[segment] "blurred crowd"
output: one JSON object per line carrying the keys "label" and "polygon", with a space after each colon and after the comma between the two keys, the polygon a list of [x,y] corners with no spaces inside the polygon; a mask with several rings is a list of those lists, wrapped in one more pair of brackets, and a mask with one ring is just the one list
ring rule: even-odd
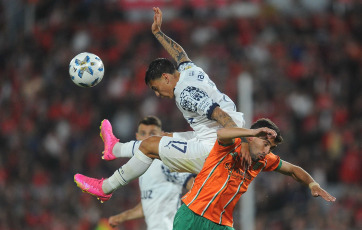
{"label": "blurred crowd", "polygon": [[[103,145],[98,133],[102,119],[109,119],[117,136],[123,141],[134,139],[137,121],[147,115],[160,116],[165,132],[191,130],[172,100],[157,98],[144,82],[144,74],[150,61],[158,57],[169,57],[152,35],[150,28],[153,13],[150,7],[132,8],[118,0],[1,0],[0,5],[0,230],[35,229],[57,230],[74,229],[79,230],[108,229],[104,219],[136,204],[140,200],[137,180],[118,190],[109,202],[100,204],[95,198],[81,192],[73,181],[73,174],[80,173],[99,178],[110,176],[125,160],[105,162],[100,159]],[[255,182],[256,216],[256,230],[353,230],[362,229],[362,33],[362,2],[349,0],[297,1],[272,0],[268,1],[174,1],[158,1],[164,13],[163,31],[184,47],[190,59],[205,70],[222,91],[238,102],[238,77],[249,74],[253,80],[253,120],[263,117],[270,118],[280,127],[285,141],[275,152],[285,160],[303,167],[329,192],[338,198],[335,203],[327,203],[319,198],[313,198],[308,189],[290,178],[275,174],[261,175]],[[94,88],[81,88],[72,83],[68,73],[69,62],[77,54],[85,51],[96,53],[105,63],[105,78]],[[118,229],[146,229],[143,220],[127,222]],[[240,229],[240,210],[236,210],[235,229]]]}

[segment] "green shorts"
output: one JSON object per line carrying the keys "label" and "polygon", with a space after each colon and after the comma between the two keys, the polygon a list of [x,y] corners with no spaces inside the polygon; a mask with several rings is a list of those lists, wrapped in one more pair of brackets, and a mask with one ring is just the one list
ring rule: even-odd
{"label": "green shorts", "polygon": [[227,226],[218,224],[211,221],[203,217],[198,215],[191,210],[184,204],[178,209],[178,210],[175,216],[173,224],[173,230],[234,230],[234,228]]}

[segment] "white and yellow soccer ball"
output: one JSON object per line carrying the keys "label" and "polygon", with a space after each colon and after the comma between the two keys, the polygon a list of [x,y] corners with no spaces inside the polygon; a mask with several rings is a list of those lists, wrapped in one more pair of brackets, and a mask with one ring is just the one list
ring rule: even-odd
{"label": "white and yellow soccer ball", "polygon": [[69,67],[69,73],[72,81],[77,85],[83,87],[92,87],[98,84],[103,78],[105,69],[102,60],[96,55],[88,52],[84,52],[75,56],[71,61]]}

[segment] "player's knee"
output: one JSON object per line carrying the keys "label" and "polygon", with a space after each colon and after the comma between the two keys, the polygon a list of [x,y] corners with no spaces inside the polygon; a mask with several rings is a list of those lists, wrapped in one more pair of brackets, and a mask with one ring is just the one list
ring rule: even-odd
{"label": "player's knee", "polygon": [[140,145],[139,150],[144,154],[152,159],[157,158],[159,159],[159,144],[162,137],[158,136],[152,136],[142,141]]}

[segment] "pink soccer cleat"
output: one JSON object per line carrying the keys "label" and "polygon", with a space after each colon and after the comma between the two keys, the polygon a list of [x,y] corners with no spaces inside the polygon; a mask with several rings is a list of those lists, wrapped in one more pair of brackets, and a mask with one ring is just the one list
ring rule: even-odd
{"label": "pink soccer cleat", "polygon": [[103,202],[108,200],[112,197],[112,193],[110,194],[105,194],[102,189],[102,185],[104,180],[103,178],[99,180],[99,179],[90,178],[80,174],[76,174],[74,177],[74,180],[78,187],[81,188],[82,191],[90,194],[94,196],[103,203]]}
{"label": "pink soccer cleat", "polygon": [[102,159],[109,161],[116,159],[112,152],[114,145],[119,142],[119,138],[118,140],[113,134],[111,123],[106,119],[105,119],[101,122],[100,131],[101,129],[100,135],[104,143],[104,151],[101,153],[103,154]]}

